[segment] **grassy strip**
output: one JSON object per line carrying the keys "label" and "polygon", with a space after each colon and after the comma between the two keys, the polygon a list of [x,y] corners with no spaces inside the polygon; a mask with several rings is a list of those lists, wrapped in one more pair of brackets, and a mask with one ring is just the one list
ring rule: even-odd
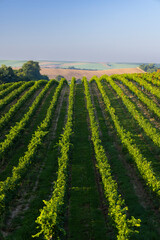
{"label": "grassy strip", "polygon": [[41,81],[36,81],[34,85],[18,100],[16,104],[13,105],[10,109],[5,115],[1,117],[0,122],[0,128],[1,130],[3,126],[4,127],[7,122],[8,124],[8,122],[19,109],[27,100],[41,85],[46,84],[46,82],[39,80]]}
{"label": "grassy strip", "polygon": [[118,189],[117,183],[113,179],[111,173],[111,169],[103,147],[99,136],[99,132],[98,125],[95,118],[94,111],[92,103],[88,85],[87,80],[86,78],[83,78],[85,88],[85,92],[87,103],[87,108],[89,113],[91,129],[92,133],[92,139],[96,156],[98,169],[101,175],[104,188],[104,193],[107,200],[108,198],[109,206],[109,213],[111,217],[114,221],[117,229],[118,230],[117,239],[121,240],[124,239],[129,239],[131,234],[138,232],[133,228],[135,227],[139,227],[140,225],[140,219],[135,219],[132,215],[131,219],[127,219],[127,212],[128,208],[125,204],[124,200],[122,199],[121,195],[118,194],[117,187]]}
{"label": "grassy strip", "polygon": [[141,154],[139,149],[135,143],[133,143],[130,132],[126,132],[120,124],[118,117],[115,114],[115,110],[111,105],[110,101],[100,81],[101,80],[96,79],[96,81],[98,88],[101,93],[105,104],[107,109],[106,109],[109,113],[114,123],[114,125],[119,135],[122,142],[127,148],[129,152],[133,158],[142,177],[145,181],[146,183],[151,189],[154,192],[159,196],[160,196],[160,181],[156,176],[151,166],[151,162],[148,162]]}
{"label": "grassy strip", "polygon": [[75,94],[74,111],[74,125],[73,129],[74,133],[72,137],[73,149],[71,154],[70,179],[69,204],[68,213],[68,221],[67,228],[68,230],[67,239],[72,240],[87,240],[89,239],[100,240],[109,239],[107,240],[115,239],[115,232],[111,224],[107,214],[107,206],[103,203],[104,199],[101,185],[95,164],[95,160],[92,143],[90,139],[89,122],[89,117],[87,111],[83,84],[76,84]]}
{"label": "grassy strip", "polygon": [[141,112],[137,110],[135,104],[131,102],[129,98],[125,95],[123,91],[110,77],[106,76],[103,76],[99,79],[101,80],[105,80],[110,84],[117,94],[122,100],[124,104],[137,122],[138,122],[139,126],[143,129],[146,134],[146,135],[150,137],[154,143],[155,144],[159,147],[160,147],[160,135],[157,131],[156,128],[153,127],[149,120],[144,117],[141,113]]}
{"label": "grassy strip", "polygon": [[40,215],[37,219],[36,221],[39,225],[40,223],[41,230],[35,235],[32,237],[39,237],[42,233],[44,236],[44,238],[48,240],[54,237],[55,238],[59,239],[60,234],[61,235],[65,235],[65,232],[62,226],[61,217],[61,215],[64,209],[64,199],[66,191],[67,186],[68,170],[67,172],[69,158],[68,154],[70,147],[70,137],[72,133],[73,119],[73,107],[75,78],[72,78],[71,85],[70,84],[69,104],[68,111],[67,122],[64,129],[64,132],[59,142],[60,152],[60,156],[58,159],[58,175],[57,180],[55,184],[51,199],[48,201],[44,201],[45,205],[41,211]]}
{"label": "grassy strip", "polygon": [[15,89],[22,85],[23,84],[25,83],[23,82],[16,82],[14,83],[6,89],[0,92],[0,99],[4,98],[4,97]]}
{"label": "grassy strip", "polygon": [[16,125],[12,127],[10,131],[6,136],[5,140],[4,141],[0,143],[0,158],[1,160],[3,156],[8,149],[13,145],[16,138],[18,138],[19,135],[20,137],[20,132],[23,130],[27,123],[30,119],[31,117],[38,107],[45,94],[53,83],[55,83],[55,80],[52,80],[48,82],[48,83],[41,92],[36,98],[33,103],[30,107],[29,110],[20,121],[16,123]]}
{"label": "grassy strip", "polygon": [[47,130],[50,124],[53,112],[63,85],[64,85],[65,79],[62,79],[59,84],[56,90],[49,107],[45,118],[37,129],[33,135],[31,140],[28,146],[28,150],[25,152],[24,156],[19,159],[19,163],[17,167],[13,167],[12,174],[12,176],[7,178],[6,180],[0,183],[0,209],[4,209],[7,198],[7,195],[15,189],[18,183],[27,170],[29,165],[33,162],[32,161],[36,154],[38,147],[43,143],[43,139],[46,134],[48,133]]}

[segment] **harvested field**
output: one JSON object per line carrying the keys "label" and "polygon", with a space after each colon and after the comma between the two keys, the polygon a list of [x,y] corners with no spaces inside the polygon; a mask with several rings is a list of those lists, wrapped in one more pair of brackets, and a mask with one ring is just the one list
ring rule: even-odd
{"label": "harvested field", "polygon": [[57,69],[45,68],[41,68],[41,74],[44,75],[44,74],[48,76],[51,79],[55,78],[57,75],[61,75],[65,77],[68,81],[69,80],[73,77],[77,77],[75,78],[80,79],[84,76],[85,76],[89,79],[93,77],[95,75],[99,77],[105,74],[110,76],[111,75],[116,74],[133,73],[144,73],[144,71],[137,67],[138,68],[133,68],[115,69],[106,70],[96,71],[83,70],[67,69]]}

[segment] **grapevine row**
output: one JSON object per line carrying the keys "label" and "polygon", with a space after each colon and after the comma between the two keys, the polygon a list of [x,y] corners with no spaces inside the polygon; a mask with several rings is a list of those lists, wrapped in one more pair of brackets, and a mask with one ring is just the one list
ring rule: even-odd
{"label": "grapevine row", "polygon": [[[16,188],[22,177],[26,172],[28,168],[28,167],[32,162],[37,152],[38,147],[43,144],[43,140],[44,136],[49,132],[47,131],[51,121],[53,112],[56,104],[63,85],[64,85],[65,79],[62,79],[59,84],[56,90],[49,107],[45,118],[37,129],[34,133],[28,146],[28,150],[25,152],[24,156],[19,159],[19,162],[17,166],[12,168],[12,176],[7,178],[5,181],[0,182],[0,208],[2,211],[5,207],[5,201],[7,198],[8,194],[14,190]],[[51,83],[52,85],[52,80],[45,86],[49,87]]]}
{"label": "grapevine row", "polygon": [[153,73],[152,77],[155,79],[160,81],[160,73]]}
{"label": "grapevine row", "polygon": [[16,104],[13,105],[5,115],[1,117],[0,122],[0,129],[5,126],[6,122],[7,124],[11,118],[19,109],[27,100],[41,85],[47,83],[43,81],[45,80],[38,80],[40,81],[36,81],[34,85],[18,100]]}
{"label": "grapevine row", "polygon": [[4,90],[5,89],[13,84],[13,82],[11,83],[5,83],[0,85],[0,91]]}
{"label": "grapevine row", "polygon": [[4,98],[4,97],[15,89],[17,88],[25,82],[17,82],[13,84],[6,89],[0,92],[0,99]]}
{"label": "grapevine row", "polygon": [[58,159],[58,173],[57,180],[55,184],[51,199],[48,201],[42,201],[46,204],[45,205],[40,211],[41,212],[36,221],[40,226],[41,230],[35,235],[32,237],[39,237],[42,233],[44,237],[44,239],[48,240],[53,238],[54,239],[59,239],[59,236],[65,234],[64,230],[61,226],[61,215],[63,211],[64,203],[64,199],[66,191],[67,186],[68,170],[68,165],[69,157],[68,155],[70,147],[70,137],[72,133],[73,121],[73,108],[74,92],[75,78],[72,78],[71,85],[70,84],[69,104],[68,111],[67,120],[62,137],[59,141],[60,152],[60,156]]}
{"label": "grapevine row", "polygon": [[17,89],[16,89],[13,91],[8,95],[4,98],[0,100],[0,109],[1,109],[6,105],[8,104],[13,100],[19,95],[26,89],[30,86],[34,84],[34,82],[32,81],[28,81],[30,82],[21,83],[21,86]]}
{"label": "grapevine row", "polygon": [[132,80],[140,84],[140,86],[144,87],[146,89],[154,95],[159,98],[160,98],[160,90],[155,86],[154,86],[141,78],[137,77],[134,75],[132,76],[131,74],[128,74],[124,76],[130,80]]}
{"label": "grapevine row", "polygon": [[97,163],[98,168],[101,175],[102,180],[104,188],[104,193],[107,200],[108,198],[109,206],[109,213],[111,217],[114,221],[117,229],[118,231],[117,239],[129,239],[130,235],[136,231],[132,229],[136,226],[137,227],[141,226],[140,225],[140,219],[135,219],[132,215],[131,219],[127,219],[127,213],[128,207],[124,205],[126,204],[122,198],[120,194],[119,196],[117,189],[118,187],[116,182],[113,178],[111,174],[111,169],[104,149],[101,142],[99,132],[98,125],[95,118],[94,110],[93,105],[91,99],[88,83],[86,78],[83,78],[84,85],[85,89],[85,93],[87,105],[90,121],[92,136],[92,140],[94,147]]}
{"label": "grapevine row", "polygon": [[128,151],[133,158],[142,177],[145,181],[146,183],[152,190],[154,192],[159,196],[160,196],[160,182],[159,178],[157,178],[152,168],[151,163],[152,162],[147,161],[146,158],[143,157],[139,149],[135,143],[133,143],[130,132],[126,132],[122,126],[121,125],[118,118],[115,113],[115,109],[112,107],[109,99],[99,79],[94,78],[96,81],[99,91],[100,91],[106,107],[114,123],[115,129],[116,129],[118,134],[120,137],[122,144],[124,144],[128,150]]}
{"label": "grapevine row", "polygon": [[125,78],[121,76],[116,76],[116,75],[112,77],[112,79],[121,81],[121,82],[129,88],[143,103],[147,105],[148,108],[152,111],[159,117],[160,117],[160,110],[158,106],[157,106],[155,102],[150,99],[141,91],[131,82],[129,81]]}
{"label": "grapevine row", "polygon": [[[153,74],[149,74],[145,75],[142,75],[141,78],[152,83],[153,84],[158,86],[159,88],[160,84],[160,80],[159,79],[155,79],[154,76],[157,77]],[[159,75],[158,73],[157,78]]]}
{"label": "grapevine row", "polygon": [[144,117],[136,108],[134,103],[131,102],[129,98],[125,95],[123,91],[110,77],[106,76],[103,76],[99,79],[105,79],[112,87],[115,90],[117,94],[122,100],[124,104],[127,108],[128,110],[132,115],[136,121],[137,121],[141,128],[143,128],[143,129],[147,136],[149,136],[156,145],[160,147],[160,135],[157,131],[152,125],[149,121],[149,120]]}
{"label": "grapevine row", "polygon": [[40,105],[41,101],[46,93],[50,87],[55,81],[56,80],[50,80],[41,92],[36,98],[30,107],[28,111],[19,122],[16,123],[15,126],[12,127],[10,131],[6,136],[5,140],[4,141],[0,143],[0,157],[1,159],[3,154],[4,155],[7,149],[12,145],[13,145],[14,141],[19,135],[20,133],[24,128],[34,113],[38,107]]}

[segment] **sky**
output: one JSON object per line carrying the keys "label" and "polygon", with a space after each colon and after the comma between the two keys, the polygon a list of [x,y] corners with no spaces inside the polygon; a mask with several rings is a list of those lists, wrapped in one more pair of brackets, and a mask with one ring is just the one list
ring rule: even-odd
{"label": "sky", "polygon": [[140,63],[151,62],[160,63],[160,0],[106,0],[52,0],[0,0],[0,60],[37,60],[72,61],[105,62],[131,62]]}

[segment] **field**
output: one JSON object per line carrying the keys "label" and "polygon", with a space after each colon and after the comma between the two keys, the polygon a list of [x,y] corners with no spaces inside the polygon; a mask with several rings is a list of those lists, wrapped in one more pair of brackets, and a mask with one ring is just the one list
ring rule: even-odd
{"label": "field", "polygon": [[160,92],[160,73],[147,74],[141,73],[94,77],[88,82],[86,76],[78,84],[73,77],[70,85],[63,77],[60,82],[53,80],[48,81],[44,80],[27,82],[9,83],[0,85],[0,216],[0,239],[7,240],[55,239],[60,240],[125,240],[129,239],[144,240],[160,240],[160,234]]}
{"label": "field", "polygon": [[[131,68],[135,68],[140,67],[138,66],[142,64],[140,63],[110,63],[101,62],[103,63],[97,62],[84,62],[66,61],[46,61],[40,60],[39,63],[41,68],[61,69],[66,69],[74,67],[74,68],[82,70],[107,70],[112,69]],[[0,65],[5,64],[6,66],[17,67],[22,67],[22,65],[27,61],[7,60],[0,60]]]}
{"label": "field", "polygon": [[138,68],[125,68],[119,69],[101,70],[96,71],[94,70],[87,70],[63,69],[44,68],[41,68],[41,73],[42,75],[46,75],[51,79],[55,78],[58,75],[60,75],[64,77],[68,80],[69,80],[73,77],[75,77],[78,79],[80,79],[85,76],[89,79],[96,75],[97,76],[99,77],[105,74],[110,76],[111,75],[116,74],[133,73],[144,73],[144,71],[137,67]]}

